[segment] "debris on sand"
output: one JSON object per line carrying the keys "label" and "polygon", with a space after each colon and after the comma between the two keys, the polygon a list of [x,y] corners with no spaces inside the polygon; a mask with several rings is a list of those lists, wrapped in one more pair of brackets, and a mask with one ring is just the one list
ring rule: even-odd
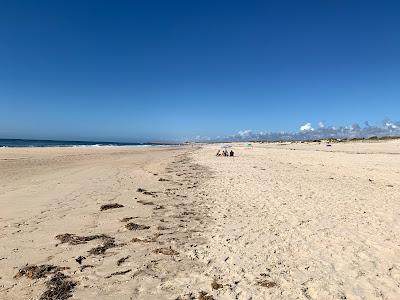
{"label": "debris on sand", "polygon": [[45,277],[50,274],[52,274],[59,271],[67,269],[66,267],[60,267],[53,265],[47,264],[36,266],[38,265],[31,265],[27,264],[26,266],[20,269],[19,269],[18,273],[13,277],[15,278],[19,278],[24,276],[31,279],[37,279]]}
{"label": "debris on sand", "polygon": [[121,222],[127,222],[133,219],[133,217],[126,217],[122,219],[121,218]]}
{"label": "debris on sand", "polygon": [[108,210],[111,209],[119,208],[124,207],[123,205],[116,203],[112,203],[114,204],[106,204],[101,206],[100,209],[102,211]]}
{"label": "debris on sand", "polygon": [[111,278],[113,276],[119,275],[123,275],[128,273],[132,271],[131,269],[127,269],[129,270],[115,272],[105,277],[106,278]]}
{"label": "debris on sand", "polygon": [[80,270],[81,272],[87,268],[94,268],[94,266],[92,265],[82,265],[80,268]]}
{"label": "debris on sand", "polygon": [[63,274],[64,273],[59,272],[68,268],[64,267],[60,267],[52,265],[27,265],[20,269],[14,278],[19,278],[23,276],[32,279],[37,279],[45,277],[48,275],[52,274],[52,277],[46,283],[47,290],[40,296],[39,300],[63,300],[72,297],[72,292],[77,284],[75,281],[70,280],[70,277]]}
{"label": "debris on sand", "polygon": [[155,205],[155,203],[150,201],[138,200],[137,202],[144,205]]}
{"label": "debris on sand", "polygon": [[169,179],[161,178],[159,178],[158,181],[171,181]]}
{"label": "debris on sand", "polygon": [[145,239],[136,238],[132,238],[131,242],[138,242],[149,243],[156,242],[158,237],[164,234],[160,233],[155,233],[153,237]]}
{"label": "debris on sand", "polygon": [[170,248],[160,248],[153,250],[153,253],[167,255],[176,255],[180,254],[176,251]]}
{"label": "debris on sand", "polygon": [[150,195],[154,197],[158,197],[158,195],[154,192],[152,192],[146,191],[142,193],[145,195]]}
{"label": "debris on sand", "polygon": [[126,260],[130,258],[130,255],[127,256],[122,258],[120,258],[117,262],[117,266],[119,266],[125,262]]}
{"label": "debris on sand", "polygon": [[97,255],[104,254],[108,249],[113,248],[118,246],[115,242],[114,238],[110,237],[106,237],[108,238],[103,239],[103,244],[94,248],[93,248],[88,251],[89,254]]}
{"label": "debris on sand", "polygon": [[258,285],[263,286],[261,287],[271,288],[276,287],[278,284],[275,282],[267,280],[261,280],[263,281],[258,281]]}
{"label": "debris on sand", "polygon": [[160,230],[166,230],[170,229],[170,228],[162,226],[158,226],[157,229]]}
{"label": "debris on sand", "polygon": [[180,296],[179,296],[174,300],[194,300],[196,299],[194,295],[192,294],[194,293],[190,293]]}
{"label": "debris on sand", "polygon": [[69,243],[71,245],[85,244],[86,243],[89,241],[91,241],[97,239],[105,239],[109,238],[109,237],[103,234],[99,235],[82,236],[78,236],[74,234],[64,233],[66,234],[61,234],[56,236],[55,238],[59,240],[61,244],[65,243]]}
{"label": "debris on sand", "polygon": [[138,238],[132,238],[131,242],[135,242],[133,243],[138,242],[144,242],[146,241]]}
{"label": "debris on sand", "polygon": [[214,297],[213,296],[208,294],[208,293],[204,291],[200,291],[199,293],[198,300],[214,300]]}
{"label": "debris on sand", "polygon": [[138,188],[137,191],[138,192],[139,192],[145,195],[150,195],[154,197],[158,197],[158,195],[156,195],[156,192],[151,192],[146,190],[142,188]]}
{"label": "debris on sand", "polygon": [[223,285],[218,283],[216,280],[215,278],[211,284],[212,289],[216,290],[222,288],[223,286]]}
{"label": "debris on sand", "polygon": [[74,289],[77,284],[77,282],[71,280],[69,276],[67,276],[60,272],[56,272],[49,281],[46,282],[47,290],[40,296],[39,300],[64,300],[72,297],[72,293]]}
{"label": "debris on sand", "polygon": [[154,211],[155,210],[165,209],[165,206],[161,205],[156,205],[158,206],[154,207]]}
{"label": "debris on sand", "polygon": [[138,230],[145,230],[150,228],[150,226],[137,224],[135,223],[129,223],[124,226],[129,230],[133,230],[131,231]]}
{"label": "debris on sand", "polygon": [[83,260],[87,259],[85,258],[87,257],[81,256],[78,257],[74,260],[79,263],[81,265]]}

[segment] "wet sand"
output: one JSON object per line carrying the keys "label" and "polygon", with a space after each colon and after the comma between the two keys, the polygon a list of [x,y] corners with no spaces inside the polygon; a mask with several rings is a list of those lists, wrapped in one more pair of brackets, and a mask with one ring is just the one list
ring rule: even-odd
{"label": "wet sand", "polygon": [[219,145],[181,148],[74,148],[0,149],[0,299],[51,299],[51,290],[64,288],[64,296],[70,299],[232,299],[399,299],[400,293],[400,143],[396,141],[373,143],[339,143],[328,147],[324,144],[254,144],[252,148],[242,144],[232,144],[236,157],[215,157]]}

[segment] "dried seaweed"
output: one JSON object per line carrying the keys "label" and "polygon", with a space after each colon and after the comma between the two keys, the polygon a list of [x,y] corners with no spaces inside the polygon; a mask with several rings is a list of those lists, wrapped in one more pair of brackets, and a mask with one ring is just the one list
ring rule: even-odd
{"label": "dried seaweed", "polygon": [[105,277],[105,278],[109,278],[113,276],[119,275],[123,275],[128,273],[132,271],[131,269],[127,269],[129,270],[122,271],[118,271],[111,274]]}
{"label": "dried seaweed", "polygon": [[142,188],[138,188],[137,191],[138,192],[139,192],[145,195],[150,195],[154,197],[157,197],[156,192],[151,192],[146,190]]}
{"label": "dried seaweed", "polygon": [[108,237],[104,240],[103,244],[89,250],[88,253],[93,255],[97,255],[104,254],[108,249],[113,248],[118,246],[115,242],[114,238]]}
{"label": "dried seaweed", "polygon": [[19,278],[24,276],[31,279],[37,279],[45,277],[50,274],[67,269],[64,267],[60,267],[53,265],[47,264],[36,266],[38,265],[31,265],[27,264],[26,266],[20,269],[19,269],[18,273],[13,277],[15,278]]}
{"label": "dried seaweed", "polygon": [[106,204],[101,206],[100,209],[102,211],[108,210],[111,209],[119,208],[124,207],[123,205],[116,203],[112,203],[114,204]]}
{"label": "dried seaweed", "polygon": [[203,291],[200,291],[199,293],[198,300],[214,300],[214,297],[212,295],[208,295],[208,293]]}
{"label": "dried seaweed", "polygon": [[278,284],[275,282],[267,280],[261,280],[263,281],[258,281],[258,285],[262,286],[263,287],[269,288],[276,287]]}
{"label": "dried seaweed", "polygon": [[223,286],[223,285],[218,283],[216,280],[215,278],[211,284],[212,289],[216,290],[222,288]]}
{"label": "dried seaweed", "polygon": [[154,197],[158,197],[155,192],[144,191],[143,194],[146,195],[150,195]]}
{"label": "dried seaweed", "polygon": [[51,274],[53,275],[46,283],[47,288],[44,293],[40,296],[39,300],[63,300],[72,297],[72,292],[77,284],[77,282],[70,280],[70,277],[60,272],[61,271],[69,268],[64,267],[57,267],[59,266],[44,264],[46,265],[27,265],[19,270],[17,274],[13,278],[19,278],[23,276],[32,279],[37,279],[45,277]]}
{"label": "dried seaweed", "polygon": [[158,226],[157,229],[160,230],[166,230],[170,229],[170,228],[162,226]]}
{"label": "dried seaweed", "polygon": [[94,268],[94,266],[92,265],[82,265],[80,268],[80,270],[81,272],[87,268]]}
{"label": "dried seaweed", "polygon": [[87,259],[85,258],[87,257],[81,256],[78,257],[74,260],[81,265],[83,260]]}
{"label": "dried seaweed", "polygon": [[46,282],[47,290],[40,296],[39,300],[64,300],[72,297],[72,293],[74,289],[77,284],[77,282],[70,280],[70,277],[65,275],[60,272],[56,272],[49,281]]}
{"label": "dried seaweed", "polygon": [[150,226],[137,224],[135,223],[129,223],[124,226],[129,230],[133,230],[131,231],[138,230],[145,230],[150,228]]}
{"label": "dried seaweed", "polygon": [[139,203],[145,205],[155,205],[155,203],[150,201],[138,200],[140,201],[136,201]]}
{"label": "dried seaweed", "polygon": [[74,234],[64,233],[66,234],[61,234],[56,236],[55,238],[59,240],[61,244],[65,243],[69,243],[71,245],[85,244],[86,243],[89,241],[91,241],[97,239],[105,239],[109,238],[109,237],[103,234],[99,235],[82,236],[78,236]]}
{"label": "dried seaweed", "polygon": [[159,254],[170,255],[176,255],[180,254],[176,251],[170,248],[159,248],[154,250],[153,249],[153,253]]}
{"label": "dried seaweed", "polygon": [[126,260],[130,258],[129,254],[128,256],[121,258],[117,261],[117,266],[119,266],[125,262]]}
{"label": "dried seaweed", "polygon": [[133,219],[133,217],[126,217],[122,219],[121,218],[121,222],[127,222]]}

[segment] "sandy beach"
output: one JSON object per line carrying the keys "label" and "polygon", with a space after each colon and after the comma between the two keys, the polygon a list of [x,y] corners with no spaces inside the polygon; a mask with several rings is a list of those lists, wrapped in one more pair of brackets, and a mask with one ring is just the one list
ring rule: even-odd
{"label": "sandy beach", "polygon": [[0,148],[0,299],[285,299],[400,299],[400,141],[381,142],[334,143],[330,148],[325,143],[281,144],[232,144],[236,157],[215,157],[220,145],[170,147]]}

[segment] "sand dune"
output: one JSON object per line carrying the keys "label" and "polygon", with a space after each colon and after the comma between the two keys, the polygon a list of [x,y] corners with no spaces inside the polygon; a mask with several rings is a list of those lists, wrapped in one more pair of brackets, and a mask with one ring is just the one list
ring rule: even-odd
{"label": "sand dune", "polygon": [[222,299],[398,299],[400,295],[400,142],[392,141],[379,143],[342,143],[328,147],[324,144],[258,144],[251,147],[240,144],[233,144],[236,157],[215,157],[219,144],[196,147],[142,149],[105,147],[93,148],[0,149],[0,299],[56,299],[53,292],[64,288],[62,296],[71,299]]}

